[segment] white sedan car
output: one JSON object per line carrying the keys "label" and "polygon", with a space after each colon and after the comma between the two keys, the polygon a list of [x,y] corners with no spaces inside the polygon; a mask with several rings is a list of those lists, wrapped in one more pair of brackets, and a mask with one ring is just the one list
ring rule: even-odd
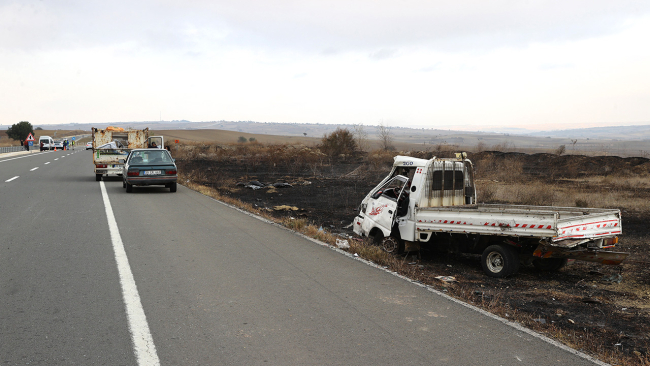
{"label": "white sedan car", "polygon": [[93,145],[92,141],[90,141],[86,143],[86,150],[94,148],[93,147]]}

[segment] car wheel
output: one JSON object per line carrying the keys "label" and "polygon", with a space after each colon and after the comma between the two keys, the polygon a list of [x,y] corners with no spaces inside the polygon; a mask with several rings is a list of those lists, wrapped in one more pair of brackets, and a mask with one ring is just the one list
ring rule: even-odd
{"label": "car wheel", "polygon": [[176,192],[177,190],[177,184],[178,183],[174,182],[169,185],[170,191],[171,192]]}
{"label": "car wheel", "polygon": [[511,275],[517,272],[519,268],[519,258],[514,248],[506,245],[491,245],[484,250],[482,255],[481,262],[484,271],[489,277],[502,278]]}
{"label": "car wheel", "polygon": [[96,174],[96,181],[100,181],[102,177],[102,174]]}
{"label": "car wheel", "polygon": [[133,185],[132,185],[128,183],[126,183],[126,192],[128,193],[132,193],[133,191]]}
{"label": "car wheel", "polygon": [[566,265],[568,261],[566,258],[534,258],[533,263],[534,267],[540,271],[551,272],[558,271]]}

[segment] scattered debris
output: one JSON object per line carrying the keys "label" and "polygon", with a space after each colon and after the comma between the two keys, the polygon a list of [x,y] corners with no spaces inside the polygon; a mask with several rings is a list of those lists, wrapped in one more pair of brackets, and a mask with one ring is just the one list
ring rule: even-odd
{"label": "scattered debris", "polygon": [[485,301],[490,301],[494,299],[494,296],[483,292],[484,291],[476,290],[472,293],[478,297]]}
{"label": "scattered debris", "polygon": [[610,282],[621,283],[623,276],[620,274],[611,274],[613,275],[603,277],[603,281]]}
{"label": "scattered debris", "polygon": [[546,320],[542,318],[537,318],[539,319],[532,319],[536,322],[538,322],[542,324],[546,324]]}
{"label": "scattered debris", "polygon": [[575,324],[575,321],[571,319],[568,319],[568,320],[571,324]]}
{"label": "scattered debris", "polygon": [[266,185],[258,181],[251,181],[247,183],[242,182],[238,182],[237,181],[236,186],[243,186],[243,187],[255,190],[264,188],[267,186]]}
{"label": "scattered debris", "polygon": [[451,276],[436,276],[435,278],[443,282],[450,283],[458,282],[455,277]]}
{"label": "scattered debris", "polygon": [[336,246],[341,249],[349,249],[350,247],[348,240],[336,239]]}
{"label": "scattered debris", "polygon": [[294,186],[290,185],[292,184],[279,182],[277,183],[272,184],[273,187],[278,188],[291,188]]}
{"label": "scattered debris", "polygon": [[277,205],[279,206],[275,206],[272,208],[276,211],[298,211],[299,209],[299,208],[295,206],[281,205]]}

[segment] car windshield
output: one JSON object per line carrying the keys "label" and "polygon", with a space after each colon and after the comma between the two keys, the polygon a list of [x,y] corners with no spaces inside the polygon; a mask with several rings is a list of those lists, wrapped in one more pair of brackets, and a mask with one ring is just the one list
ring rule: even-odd
{"label": "car windshield", "polygon": [[129,163],[131,165],[149,165],[164,164],[168,164],[172,163],[171,155],[165,150],[147,150],[145,151],[133,151],[130,156]]}

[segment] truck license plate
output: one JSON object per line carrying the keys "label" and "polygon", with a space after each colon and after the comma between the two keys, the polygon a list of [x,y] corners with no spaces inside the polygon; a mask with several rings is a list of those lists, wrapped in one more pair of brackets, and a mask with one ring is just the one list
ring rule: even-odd
{"label": "truck license plate", "polygon": [[161,170],[154,170],[150,171],[144,171],[144,175],[159,175],[161,174]]}

